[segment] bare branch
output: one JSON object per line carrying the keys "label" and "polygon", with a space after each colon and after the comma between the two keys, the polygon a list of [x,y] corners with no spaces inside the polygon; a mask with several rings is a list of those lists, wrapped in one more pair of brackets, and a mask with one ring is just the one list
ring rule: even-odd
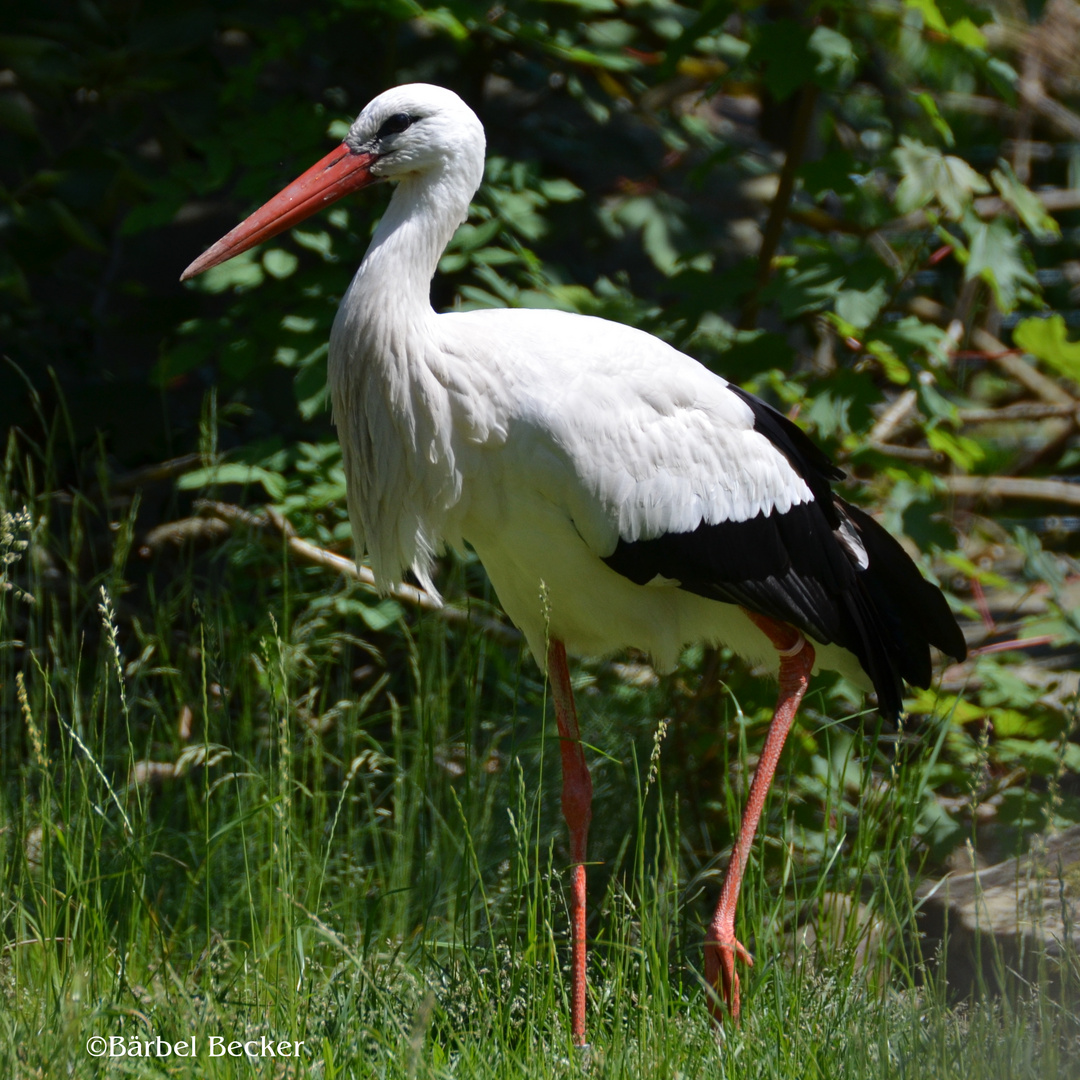
{"label": "bare branch", "polygon": [[203,456],[198,453],[189,453],[173,459],[143,467],[111,480],[111,487],[118,491],[133,490],[150,484],[164,481],[192,470],[203,464]]}
{"label": "bare branch", "polygon": [[940,451],[922,447],[912,447],[871,439],[866,443],[870,448],[880,453],[900,459],[914,461],[929,464],[943,464],[946,459],[945,455]]}
{"label": "bare branch", "polygon": [[1059,480],[1000,476],[987,477],[954,475],[937,477],[936,482],[952,495],[982,499],[997,498],[1029,499],[1055,502],[1073,506],[1080,506],[1080,485]]}
{"label": "bare branch", "polygon": [[969,424],[1035,421],[1051,418],[1065,418],[1076,417],[1078,411],[1070,404],[1042,404],[1031,402],[1024,402],[998,408],[976,409],[959,409],[957,415],[961,422]]}
{"label": "bare branch", "polygon": [[406,604],[430,612],[450,623],[467,623],[508,643],[520,641],[520,632],[513,627],[493,618],[446,605],[420,588],[402,583],[391,586],[385,593],[377,588],[373,574],[369,567],[301,539],[283,517],[270,507],[265,514],[254,514],[236,505],[208,500],[198,500],[195,505],[199,514],[211,519],[217,518],[235,527],[246,527],[265,534],[272,530],[282,536],[291,555],[299,561],[333,571],[354,579],[363,586]]}
{"label": "bare branch", "polygon": [[752,329],[756,324],[761,291],[768,282],[772,271],[772,263],[781,239],[784,221],[788,214],[796,180],[796,174],[801,162],[809,135],[818,93],[817,85],[809,83],[803,87],[791,128],[790,138],[776,194],[771,204],[758,257],[758,270],[755,288],[749,295],[743,308],[739,324],[741,329]]}
{"label": "bare branch", "polygon": [[905,427],[908,421],[916,411],[917,399],[917,392],[911,388],[903,392],[888,406],[875,423],[868,436],[869,441],[872,445],[876,443],[885,444],[899,430]]}

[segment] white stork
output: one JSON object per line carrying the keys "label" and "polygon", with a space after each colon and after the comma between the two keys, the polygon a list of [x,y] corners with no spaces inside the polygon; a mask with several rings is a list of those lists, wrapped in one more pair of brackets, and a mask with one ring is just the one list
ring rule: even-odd
{"label": "white stork", "polygon": [[473,545],[507,613],[550,678],[559,729],[563,771],[562,807],[572,840],[572,1032],[577,1043],[585,1042],[585,863],[591,792],[566,662],[567,651],[598,657],[631,646],[649,653],[659,668],[670,669],[688,642],[724,643],[749,661],[770,663],[779,675],[779,698],[704,949],[714,1017],[740,1009],[735,957],[751,961],[734,934],[738,890],[771,778],[810,675],[819,667],[836,670],[876,692],[882,713],[898,715],[905,681],[924,688],[931,680],[930,644],[959,659],[965,643],[942,593],[924,579],[898,543],[868,515],[838,498],[829,483],[844,476],[798,427],[777,411],[653,336],[614,322],[551,310],[486,310],[435,314],[429,288],[441,254],[468,210],[484,169],[485,135],[477,116],[451,90],[417,83],[381,93],[359,114],[343,143],[186,268],[185,280],[281,232],[350,192],[382,180],[397,182],[392,198],[338,311],[331,335],[328,376],[347,480],[349,512],[358,553],[366,550],[378,585],[388,589],[407,569],[433,595],[433,559],[445,546]]}

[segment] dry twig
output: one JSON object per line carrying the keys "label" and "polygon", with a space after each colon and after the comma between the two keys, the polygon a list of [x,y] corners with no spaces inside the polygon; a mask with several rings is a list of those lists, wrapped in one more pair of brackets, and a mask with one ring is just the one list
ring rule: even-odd
{"label": "dry twig", "polygon": [[[267,536],[271,530],[284,538],[288,552],[299,561],[328,569],[351,578],[372,591],[378,591],[370,568],[299,538],[285,518],[272,508],[267,508],[263,514],[254,514],[236,505],[208,500],[198,500],[195,509],[205,518],[222,520],[234,527],[247,527]],[[489,634],[509,643],[520,641],[520,634],[514,627],[492,618],[446,605],[420,588],[399,582],[385,593],[402,603],[428,611],[450,623],[468,623]]]}
{"label": "dry twig", "polygon": [[993,498],[1014,498],[1056,502],[1080,507],[1080,485],[1059,480],[1003,476],[971,476],[953,475],[936,477],[937,483],[952,495],[984,499]]}
{"label": "dry twig", "polygon": [[1031,402],[1022,402],[1016,404],[994,408],[977,409],[979,408],[959,409],[957,415],[960,421],[967,424],[1000,423],[1035,421],[1051,418],[1077,418],[1077,409],[1069,404],[1043,404]]}
{"label": "dry twig", "polygon": [[886,444],[897,431],[904,428],[917,409],[917,392],[911,388],[901,393],[884,411],[876,421],[868,436],[870,444]]}

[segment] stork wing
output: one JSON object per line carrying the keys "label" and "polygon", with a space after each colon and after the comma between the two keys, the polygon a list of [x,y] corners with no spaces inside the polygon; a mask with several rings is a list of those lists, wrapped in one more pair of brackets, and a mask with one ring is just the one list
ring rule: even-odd
{"label": "stork wing", "polygon": [[[506,341],[529,340],[529,356],[506,358],[517,379],[507,448],[520,478],[566,511],[579,535],[608,566],[637,584],[676,587],[788,622],[822,644],[835,643],[855,654],[874,684],[885,712],[899,711],[903,679],[926,686],[930,677],[928,641],[959,657],[964,645],[942,594],[925,580],[900,546],[868,516],[838,499],[830,484],[844,476],[795,424],[771,407],[651,336],[603,321],[553,313],[505,312],[516,328]],[[526,326],[540,314],[536,336]]]}

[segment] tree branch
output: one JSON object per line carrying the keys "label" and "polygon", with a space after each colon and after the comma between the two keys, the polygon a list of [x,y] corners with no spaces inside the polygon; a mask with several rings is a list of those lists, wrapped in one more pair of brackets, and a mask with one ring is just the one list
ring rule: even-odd
{"label": "tree branch", "polygon": [[275,509],[267,507],[263,514],[254,514],[236,505],[208,500],[198,500],[194,507],[203,518],[227,522],[230,526],[250,528],[265,535],[272,530],[285,539],[288,551],[297,561],[324,568],[351,578],[367,588],[406,604],[429,612],[448,622],[469,624],[508,643],[520,642],[521,635],[517,629],[499,620],[446,605],[420,588],[403,583],[393,585],[383,593],[376,586],[374,576],[369,567],[308,542],[297,536],[288,521]]}
{"label": "tree branch", "polygon": [[987,477],[954,475],[937,477],[936,482],[950,494],[962,497],[969,497],[982,499],[1003,498],[1027,499],[1057,502],[1072,506],[1080,506],[1080,485],[1059,480],[1000,476]]}
{"label": "tree branch", "polygon": [[739,323],[740,329],[753,329],[756,324],[761,292],[771,276],[772,262],[778,248],[795,185],[796,173],[801,162],[809,136],[818,94],[817,85],[808,82],[802,90],[792,126],[791,134],[776,194],[771,203],[758,258],[758,267],[755,287],[744,304]]}

